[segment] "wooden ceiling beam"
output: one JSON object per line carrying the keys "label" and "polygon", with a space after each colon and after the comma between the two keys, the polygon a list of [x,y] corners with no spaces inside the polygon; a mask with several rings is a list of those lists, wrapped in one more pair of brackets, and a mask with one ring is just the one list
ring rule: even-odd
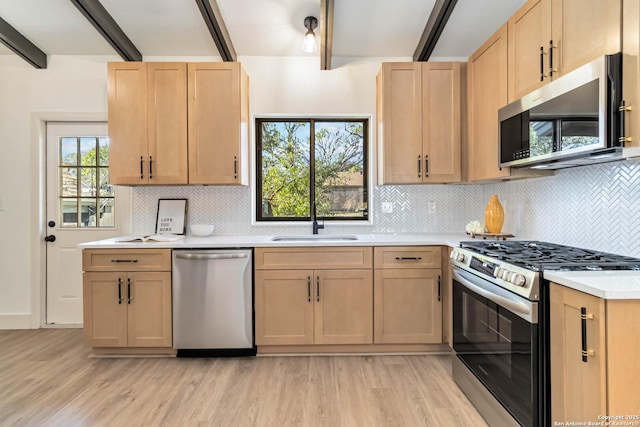
{"label": "wooden ceiling beam", "polygon": [[47,69],[47,55],[12,26],[2,18],[0,18],[0,42],[37,69]]}
{"label": "wooden ceiling beam", "polygon": [[333,33],[334,13],[334,0],[321,0],[320,27],[320,48],[321,70],[331,70],[332,48]]}
{"label": "wooden ceiling beam", "polygon": [[428,61],[453,10],[458,0],[436,0],[434,7],[428,20],[423,33],[413,56],[413,61]]}
{"label": "wooden ceiling beam", "polygon": [[221,13],[215,0],[195,0],[221,57],[226,62],[237,62],[237,56],[233,45]]}
{"label": "wooden ceiling beam", "polygon": [[76,7],[103,37],[122,58],[126,61],[142,61],[143,58],[140,52],[127,36],[118,24],[106,10],[98,0],[70,0]]}

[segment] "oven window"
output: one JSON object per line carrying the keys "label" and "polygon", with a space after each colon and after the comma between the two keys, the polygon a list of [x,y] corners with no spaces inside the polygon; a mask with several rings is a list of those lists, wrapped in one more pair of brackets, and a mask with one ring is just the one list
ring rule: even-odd
{"label": "oven window", "polygon": [[537,324],[532,324],[507,310],[470,290],[454,280],[454,305],[453,309],[454,347],[457,355],[474,374],[522,425],[533,427],[537,422],[534,408],[537,408],[537,340]]}

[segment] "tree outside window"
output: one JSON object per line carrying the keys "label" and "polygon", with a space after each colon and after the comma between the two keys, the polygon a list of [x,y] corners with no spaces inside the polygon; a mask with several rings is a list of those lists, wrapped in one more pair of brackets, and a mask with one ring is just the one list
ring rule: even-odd
{"label": "tree outside window", "polygon": [[329,220],[368,220],[367,172],[368,168],[367,159],[368,119],[256,119],[258,176],[256,217],[258,221],[280,220],[311,220],[314,200],[316,205],[317,216]]}

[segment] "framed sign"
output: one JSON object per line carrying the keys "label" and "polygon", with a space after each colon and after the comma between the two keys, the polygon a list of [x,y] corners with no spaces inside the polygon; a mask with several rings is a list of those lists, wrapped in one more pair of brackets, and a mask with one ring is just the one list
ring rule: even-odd
{"label": "framed sign", "polygon": [[158,199],[158,208],[156,222],[156,234],[173,234],[186,235],[186,223],[187,199]]}

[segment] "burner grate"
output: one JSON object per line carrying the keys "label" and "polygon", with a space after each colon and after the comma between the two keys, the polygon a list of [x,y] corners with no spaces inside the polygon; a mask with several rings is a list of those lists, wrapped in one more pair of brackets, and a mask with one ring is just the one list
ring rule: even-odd
{"label": "burner grate", "polygon": [[479,253],[538,272],[547,270],[640,270],[640,259],[602,252],[537,241],[514,241],[492,242],[474,241],[472,242],[462,242],[461,247],[470,249]]}

